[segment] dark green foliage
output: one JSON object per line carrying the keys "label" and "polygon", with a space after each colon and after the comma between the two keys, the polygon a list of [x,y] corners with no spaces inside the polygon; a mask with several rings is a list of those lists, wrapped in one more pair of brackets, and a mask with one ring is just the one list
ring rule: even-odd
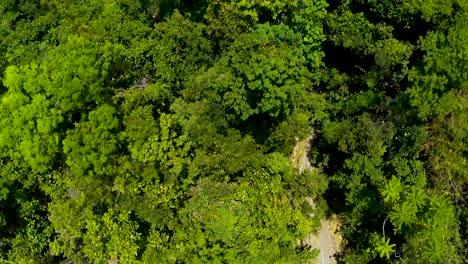
{"label": "dark green foliage", "polygon": [[[303,239],[319,228],[322,219],[332,213],[337,215],[346,244],[337,259],[345,263],[466,263],[468,243],[467,201],[468,105],[467,97],[468,5],[462,0],[397,1],[221,0],[199,1],[133,0],[0,1],[0,263],[311,263],[318,252],[303,244]],[[311,161],[313,168],[300,173],[288,158],[297,143],[311,140],[311,149],[294,150]]]}
{"label": "dark green foliage", "polygon": [[[311,85],[310,79],[313,75],[309,74],[306,57],[309,50],[302,40],[300,34],[295,33],[287,26],[280,26],[260,25],[250,33],[240,35],[232,45],[227,53],[223,55],[215,66],[197,78],[193,88],[198,90],[194,96],[207,97],[215,103],[222,105],[229,121],[244,121],[253,116],[265,114],[273,118],[277,118],[290,114],[294,109],[305,91],[306,87]],[[312,67],[317,68],[320,63],[313,63]],[[317,55],[319,61],[321,55]]]}

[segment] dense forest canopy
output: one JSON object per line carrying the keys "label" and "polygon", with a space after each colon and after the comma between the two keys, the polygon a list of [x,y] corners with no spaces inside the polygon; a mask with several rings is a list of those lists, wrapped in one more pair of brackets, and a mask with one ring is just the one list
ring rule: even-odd
{"label": "dense forest canopy", "polygon": [[[341,263],[468,263],[468,243],[468,0],[199,0],[0,0],[0,263],[312,263],[319,253],[300,240],[320,228],[320,221],[335,213],[340,220],[344,246],[342,252],[334,257]],[[299,171],[288,158],[296,142],[314,136],[309,155],[314,171]]]}

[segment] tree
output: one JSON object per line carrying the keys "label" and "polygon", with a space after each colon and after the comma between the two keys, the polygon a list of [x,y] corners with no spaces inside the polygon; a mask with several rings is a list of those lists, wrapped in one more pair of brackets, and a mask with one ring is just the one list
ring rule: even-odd
{"label": "tree", "polygon": [[[254,32],[243,34],[233,43],[230,49],[215,66],[199,77],[190,89],[196,91],[199,96],[203,95],[209,98],[215,103],[222,105],[230,121],[244,121],[253,115],[265,114],[273,118],[278,118],[292,112],[301,97],[310,83],[311,76],[307,68],[307,47],[303,42],[301,36],[286,26],[259,25]],[[320,59],[310,66],[317,68],[320,64]],[[316,53],[319,59],[320,53]]]}
{"label": "tree", "polygon": [[[298,248],[297,239],[311,231],[307,216],[289,206],[289,202],[279,176],[260,170],[248,176],[249,180],[237,183],[217,182],[203,178],[191,192],[192,197],[181,211],[179,217],[180,223],[175,231],[173,244],[179,245],[178,254],[174,255],[179,261],[200,262],[208,261],[213,262],[230,262],[247,263],[252,262],[267,263],[274,261],[300,263],[311,257],[311,252],[306,249]],[[289,230],[289,226],[296,222],[294,230]]]}
{"label": "tree", "polygon": [[316,46],[324,40],[323,28],[321,24],[326,14],[327,1],[307,1],[299,0],[289,1],[277,0],[265,2],[256,0],[238,1],[217,0],[211,2],[207,5],[205,18],[207,22],[211,35],[216,39],[220,39],[220,43],[222,47],[227,47],[232,40],[247,30],[254,28],[256,24],[266,23],[275,24],[285,24],[291,27],[297,32],[302,34],[304,42],[309,43]]}
{"label": "tree", "polygon": [[386,259],[390,259],[390,255],[395,252],[394,247],[397,245],[393,244],[388,244],[390,243],[390,239],[385,239],[385,237],[382,237],[379,241],[379,242],[376,246],[376,250],[378,251],[379,255],[381,258],[385,257]]}

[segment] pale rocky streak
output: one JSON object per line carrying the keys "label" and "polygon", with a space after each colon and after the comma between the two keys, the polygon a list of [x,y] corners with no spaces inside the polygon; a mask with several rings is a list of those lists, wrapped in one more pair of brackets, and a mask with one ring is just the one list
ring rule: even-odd
{"label": "pale rocky streak", "polygon": [[[312,246],[310,247],[320,250],[320,254],[315,261],[316,264],[336,264],[337,262],[335,256],[340,250],[343,243],[343,239],[339,233],[338,234],[340,223],[338,219],[334,214],[329,217],[321,221],[321,228],[315,232],[310,234],[304,238],[299,243]],[[312,170],[317,169],[311,166],[309,155],[312,142],[314,138],[314,132],[309,137],[304,140],[297,142],[290,156],[290,160],[293,166],[298,169],[300,173],[304,172],[306,170]],[[313,199],[306,199],[312,205],[310,206],[315,207]]]}

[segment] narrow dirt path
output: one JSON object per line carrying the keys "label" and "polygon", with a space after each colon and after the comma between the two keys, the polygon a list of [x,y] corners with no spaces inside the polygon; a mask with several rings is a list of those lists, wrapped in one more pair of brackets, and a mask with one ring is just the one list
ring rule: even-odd
{"label": "narrow dirt path", "polygon": [[[310,234],[305,238],[303,239],[303,243],[309,245],[313,248],[321,250],[319,256],[314,263],[319,264],[336,264],[337,262],[334,255],[339,252],[342,243],[342,239],[338,232],[339,226],[339,222],[336,216],[332,214],[332,216],[321,221],[321,228],[315,233]],[[312,142],[314,138],[314,132],[307,139],[297,142],[290,156],[290,160],[294,167],[298,169],[300,173],[306,170],[311,170],[315,169],[311,165],[309,158],[309,154]],[[308,198],[309,203],[314,207],[313,200]]]}

